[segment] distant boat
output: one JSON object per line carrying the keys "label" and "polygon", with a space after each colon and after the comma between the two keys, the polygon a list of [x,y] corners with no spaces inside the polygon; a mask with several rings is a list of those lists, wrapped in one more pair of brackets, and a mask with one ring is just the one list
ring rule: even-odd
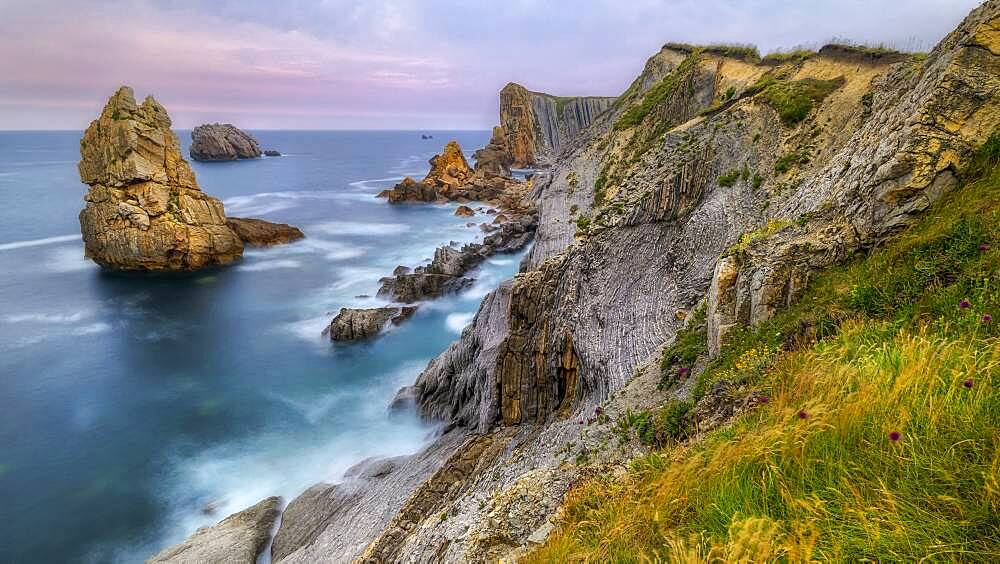
{"label": "distant boat", "polygon": [[433,139],[433,135],[422,134],[420,138],[424,140]]}

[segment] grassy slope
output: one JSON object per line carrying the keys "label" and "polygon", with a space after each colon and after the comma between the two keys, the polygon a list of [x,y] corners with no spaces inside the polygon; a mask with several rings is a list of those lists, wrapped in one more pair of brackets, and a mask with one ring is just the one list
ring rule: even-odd
{"label": "grassy slope", "polygon": [[988,141],[965,176],[965,185],[933,207],[919,223],[884,247],[850,264],[822,273],[799,304],[757,328],[742,330],[699,377],[698,396],[720,377],[736,383],[743,394],[756,398],[755,406],[729,425],[688,444],[674,444],[636,461],[626,479],[598,478],[577,486],[568,496],[560,528],[529,562],[590,561],[594,562],[827,560],[910,561],[930,556],[933,561],[1000,561],[1000,552],[1000,310],[1000,136]]}

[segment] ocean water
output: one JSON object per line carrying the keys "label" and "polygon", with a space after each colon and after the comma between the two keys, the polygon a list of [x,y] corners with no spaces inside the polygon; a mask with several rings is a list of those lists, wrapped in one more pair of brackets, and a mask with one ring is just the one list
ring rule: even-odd
{"label": "ocean water", "polygon": [[[399,264],[418,265],[443,243],[481,239],[481,232],[453,214],[455,205],[391,205],[372,196],[407,175],[424,175],[427,159],[453,138],[470,152],[488,141],[488,132],[434,132],[434,140],[421,140],[419,132],[256,132],[262,146],[281,150],[285,156],[230,163],[192,163],[203,190],[224,200],[228,215],[266,218],[301,226],[308,239],[288,246],[249,251],[239,265],[181,276],[124,276],[105,273],[84,258],[77,217],[85,190],[76,173],[79,132],[0,132],[0,448],[0,528],[7,543],[0,560],[18,562],[134,562],[272,494],[289,498],[317,481],[336,481],[347,467],[368,456],[414,453],[435,433],[411,413],[389,416],[385,406],[399,387],[406,384],[468,324],[483,294],[516,271],[518,256],[495,256],[477,272],[478,283],[464,293],[424,304],[412,319],[371,342],[333,346],[319,333],[341,306],[376,306],[377,281]],[[190,134],[180,131],[185,156]]]}

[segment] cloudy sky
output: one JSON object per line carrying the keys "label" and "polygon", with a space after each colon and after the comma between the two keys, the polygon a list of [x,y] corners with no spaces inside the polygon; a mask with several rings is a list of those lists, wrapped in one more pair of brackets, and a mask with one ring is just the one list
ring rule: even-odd
{"label": "cloudy sky", "polygon": [[615,95],[624,89],[650,56],[666,41],[754,43],[764,52],[801,45],[817,46],[834,37],[889,45],[908,50],[927,50],[957,24],[980,0],[452,0],[273,0],[0,0],[0,129],[83,129],[119,84],[133,85],[139,97],[152,92],[167,108],[179,129],[207,121],[230,121],[246,128],[292,128],[485,129],[497,120],[496,92],[508,81],[517,81],[532,89],[567,95]]}

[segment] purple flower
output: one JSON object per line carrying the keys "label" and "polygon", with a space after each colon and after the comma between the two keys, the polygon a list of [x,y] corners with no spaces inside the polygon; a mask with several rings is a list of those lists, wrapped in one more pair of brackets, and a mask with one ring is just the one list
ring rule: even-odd
{"label": "purple flower", "polygon": [[579,420],[579,425],[584,425],[584,421],[583,420]]}
{"label": "purple flower", "polygon": [[983,243],[979,246],[979,250],[983,252],[985,252],[989,250],[990,248],[989,244]]}
{"label": "purple flower", "polygon": [[800,410],[797,415],[799,419],[803,420],[808,419],[809,415],[806,411],[802,410]]}
{"label": "purple flower", "polygon": [[681,376],[686,376],[690,371],[690,369],[686,367],[680,367],[678,371],[678,375]]}
{"label": "purple flower", "polygon": [[985,324],[986,323],[992,322],[993,319],[991,314],[985,314],[982,316],[982,320]]}
{"label": "purple flower", "polygon": [[901,433],[897,431],[891,431],[888,436],[890,441],[895,442],[899,441],[901,437]]}
{"label": "purple flower", "polygon": [[963,386],[968,389],[972,388],[974,383],[972,378],[970,378],[963,381]]}
{"label": "purple flower", "polygon": [[962,309],[966,309],[970,307],[971,307],[971,303],[967,300],[964,299],[959,302],[959,308]]}
{"label": "purple flower", "polygon": [[595,414],[597,415],[601,415],[603,412],[603,410],[601,406],[597,406],[595,409]]}
{"label": "purple flower", "polygon": [[767,396],[758,396],[756,400],[758,403],[765,404],[769,402],[770,398]]}

